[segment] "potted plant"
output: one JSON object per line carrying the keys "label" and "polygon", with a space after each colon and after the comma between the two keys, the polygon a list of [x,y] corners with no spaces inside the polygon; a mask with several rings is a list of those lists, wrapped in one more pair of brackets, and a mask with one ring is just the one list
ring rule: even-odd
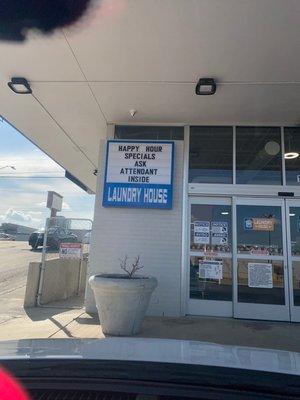
{"label": "potted plant", "polygon": [[140,262],[140,256],[137,256],[131,264],[131,267],[128,266],[128,258],[126,255],[124,259],[120,259],[120,267],[126,273],[122,274],[101,274],[90,277],[89,282],[94,292],[96,304],[103,333],[108,335],[125,336],[133,335],[139,333],[150,301],[151,295],[157,285],[157,278],[137,275],[137,271],[143,268]]}

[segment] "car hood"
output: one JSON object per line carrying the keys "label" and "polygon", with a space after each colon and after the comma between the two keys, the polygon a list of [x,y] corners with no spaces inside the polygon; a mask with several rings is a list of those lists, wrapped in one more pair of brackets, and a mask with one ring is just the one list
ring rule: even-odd
{"label": "car hood", "polygon": [[70,359],[132,361],[162,362],[167,363],[201,365],[247,369],[300,375],[300,353],[269,349],[223,345],[204,342],[158,339],[126,338],[108,338],[104,339],[37,339],[0,342],[0,360],[25,359]]}

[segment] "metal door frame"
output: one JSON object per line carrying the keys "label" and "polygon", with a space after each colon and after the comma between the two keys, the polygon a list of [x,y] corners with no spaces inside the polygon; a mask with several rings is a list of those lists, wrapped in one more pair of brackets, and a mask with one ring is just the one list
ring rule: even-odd
{"label": "metal door frame", "polygon": [[[225,317],[233,317],[233,301],[211,300],[192,299],[189,297],[190,283],[190,255],[200,256],[204,254],[203,252],[194,252],[190,250],[190,234],[188,236],[188,254],[186,266],[186,270],[187,274],[186,278],[187,286],[187,314],[192,315],[212,316]],[[229,197],[208,197],[203,196],[199,197],[190,197],[189,200],[188,231],[190,233],[191,219],[191,207],[193,204],[212,205],[228,205],[232,208],[232,199]],[[232,245],[231,253],[220,253],[220,256],[233,259],[233,247]],[[233,278],[233,262],[232,264],[232,280]],[[232,221],[232,228],[233,226],[233,219]]]}
{"label": "metal door frame", "polygon": [[[255,319],[285,321],[290,321],[290,312],[289,301],[290,297],[289,292],[289,279],[287,265],[287,241],[286,212],[284,199],[276,198],[267,198],[267,205],[278,206],[281,208],[282,231],[283,255],[281,256],[272,256],[252,255],[248,254],[242,255],[237,253],[237,220],[236,211],[238,205],[261,205],[266,206],[266,198],[248,197],[233,197],[233,220],[234,222],[232,227],[233,233],[233,273],[234,277],[233,282],[233,313],[235,318]],[[283,261],[284,277],[285,305],[278,305],[254,303],[238,303],[238,274],[237,267],[238,259],[244,259],[265,260],[266,258],[269,260],[278,260]]]}
{"label": "metal door frame", "polygon": [[291,321],[294,322],[300,322],[300,306],[295,306],[294,303],[293,278],[293,267],[292,265],[293,261],[300,261],[300,256],[293,256],[291,252],[291,242],[290,219],[290,207],[300,207],[300,199],[286,199],[285,202],[286,213],[287,243],[287,260],[289,280],[290,307]]}

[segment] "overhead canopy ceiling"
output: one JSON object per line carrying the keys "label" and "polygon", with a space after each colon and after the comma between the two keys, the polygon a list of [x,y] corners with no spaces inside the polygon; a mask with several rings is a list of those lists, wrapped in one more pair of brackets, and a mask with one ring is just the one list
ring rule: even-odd
{"label": "overhead canopy ceiling", "polygon": [[[33,37],[24,44],[0,43],[0,114],[65,168],[90,188],[95,191],[95,177],[92,172],[96,169],[101,137],[105,139],[107,123],[214,124],[297,125],[300,121],[300,0],[99,0],[90,14],[71,30],[58,32],[50,37]],[[215,96],[195,96],[194,91],[198,77],[213,77],[219,82]],[[28,95],[15,95],[6,85],[12,76],[23,76],[29,80],[35,97]],[[136,109],[137,113],[133,120],[129,113],[130,109]]]}

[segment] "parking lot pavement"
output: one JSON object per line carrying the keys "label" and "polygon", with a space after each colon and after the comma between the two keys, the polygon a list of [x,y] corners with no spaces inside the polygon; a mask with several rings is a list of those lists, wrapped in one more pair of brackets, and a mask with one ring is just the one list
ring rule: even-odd
{"label": "parking lot pavement", "polygon": [[[24,314],[23,306],[27,276],[28,266],[30,262],[41,260],[41,250],[36,251],[32,251],[27,242],[21,241],[0,241],[0,323]],[[48,258],[56,257],[57,253],[53,253],[46,257]]]}

